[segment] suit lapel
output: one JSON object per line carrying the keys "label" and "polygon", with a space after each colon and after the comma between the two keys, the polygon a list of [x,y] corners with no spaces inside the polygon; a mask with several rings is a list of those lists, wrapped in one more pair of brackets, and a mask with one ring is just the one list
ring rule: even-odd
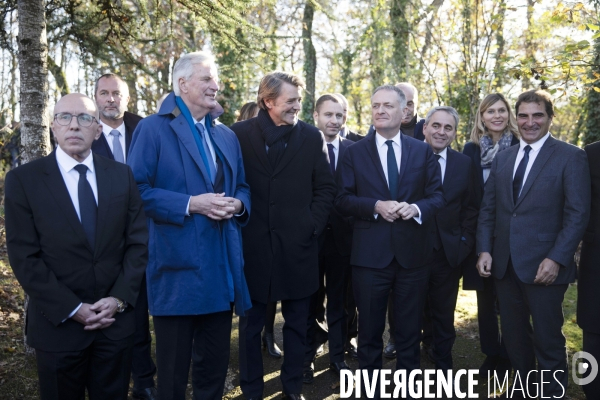
{"label": "suit lapel", "polygon": [[409,158],[411,154],[411,147],[409,141],[405,135],[401,133],[401,144],[402,148],[401,157],[401,163],[398,182],[399,182],[399,188],[401,187],[400,184],[404,175],[409,164]]}
{"label": "suit lapel", "polygon": [[[377,134],[373,134],[362,140],[365,140],[371,142],[367,145],[367,149],[383,183],[387,189],[388,194],[389,192],[389,186],[382,167],[381,161],[377,147],[377,143],[375,139]],[[391,198],[391,193],[390,196]]]}
{"label": "suit lapel", "polygon": [[444,176],[443,187],[444,193],[449,193],[452,187],[451,182],[452,184],[452,177],[455,176],[454,171],[456,167],[455,159],[455,155],[453,150],[447,147],[447,155],[445,171]]}
{"label": "suit lapel", "polygon": [[187,122],[183,114],[180,114],[169,124],[178,137],[182,145],[188,152],[195,163],[200,170],[207,187],[212,191],[212,182],[209,174],[206,170],[206,168],[193,135]]}
{"label": "suit lapel", "polygon": [[274,172],[272,168],[267,157],[266,145],[260,133],[257,133],[260,131],[260,127],[256,121],[256,119],[252,119],[256,124],[256,129],[249,129],[248,138],[259,160],[267,172],[271,173]]}
{"label": "suit lapel", "polygon": [[95,247],[98,248],[100,240],[103,236],[101,234],[104,230],[109,214],[109,204],[111,196],[112,187],[108,172],[109,164],[103,162],[94,158],[94,162],[97,185],[98,201],[97,218]]}
{"label": "suit lapel", "polygon": [[555,139],[550,136],[541,148],[528,174],[520,195],[515,206],[518,206],[527,194],[535,180],[554,151],[554,147],[556,143]]}
{"label": "suit lapel", "polygon": [[513,175],[514,167],[517,155],[519,150],[519,146],[515,146],[513,150],[513,146],[505,150],[511,152],[501,170],[496,173],[502,177],[502,181],[504,184],[504,189],[502,195],[508,203],[506,204],[513,204]]}
{"label": "suit lapel", "polygon": [[297,124],[294,128],[291,134],[283,155],[278,163],[274,172],[275,174],[281,171],[293,158],[300,149],[305,139],[305,135],[300,124]]}
{"label": "suit lapel", "polygon": [[46,159],[45,171],[46,177],[44,181],[49,191],[54,198],[59,208],[63,213],[66,219],[72,227],[78,237],[83,238],[82,243],[83,241],[92,254],[94,252],[86,238],[86,234],[80,221],[65,183],[56,160],[56,155],[53,151]]}

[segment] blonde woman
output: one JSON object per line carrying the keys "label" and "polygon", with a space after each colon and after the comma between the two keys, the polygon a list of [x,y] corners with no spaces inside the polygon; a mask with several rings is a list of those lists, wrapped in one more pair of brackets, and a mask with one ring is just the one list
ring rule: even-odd
{"label": "blonde woman", "polygon": [[[497,154],[513,145],[519,145],[519,135],[515,117],[509,104],[502,94],[494,93],[485,97],[478,108],[470,140],[463,149],[463,153],[471,158],[473,162],[475,179],[474,186],[474,194],[479,208],[483,197],[485,183],[488,179],[493,159]],[[503,342],[501,339],[497,316],[496,297],[493,279],[485,279],[479,276],[476,269],[477,255],[473,252],[463,261],[463,290],[477,290],[478,320],[481,350],[487,356],[480,369],[480,376],[487,376],[488,371],[497,371],[499,376],[512,368]]]}

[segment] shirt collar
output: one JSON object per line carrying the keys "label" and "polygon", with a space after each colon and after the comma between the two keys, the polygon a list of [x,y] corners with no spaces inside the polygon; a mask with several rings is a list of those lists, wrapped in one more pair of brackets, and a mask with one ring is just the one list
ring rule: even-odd
{"label": "shirt collar", "polygon": [[439,153],[436,155],[438,155],[443,159],[446,161],[447,159],[447,150],[448,148],[447,147]]}
{"label": "shirt collar", "polygon": [[401,138],[400,131],[398,131],[398,135],[397,133],[392,139],[387,139],[380,135],[379,133],[375,132],[375,136],[376,142],[378,148],[384,146],[387,140],[391,140],[396,143],[400,148],[401,146]]}
{"label": "shirt collar", "polygon": [[93,160],[93,152],[90,151],[90,153],[84,161],[80,163],[76,160],[64,152],[60,146],[57,146],[56,153],[57,162],[66,172],[70,172],[75,166],[79,164],[83,164],[87,166],[91,172],[95,172]]}
{"label": "shirt collar", "polygon": [[530,146],[532,151],[537,152],[543,145],[550,135],[549,131],[547,134],[537,141],[531,144],[526,143],[521,137],[520,140],[520,151],[523,151],[524,147],[528,145]]}
{"label": "shirt collar", "polygon": [[120,132],[123,137],[125,137],[125,127],[124,122],[118,127],[117,128],[113,128],[106,124],[102,121],[100,119],[100,123],[101,125],[103,130],[103,134],[108,138],[109,137],[112,130],[116,130]]}
{"label": "shirt collar", "polygon": [[330,144],[337,150],[339,149],[340,137],[339,135],[336,135],[335,139],[331,142],[328,142],[328,144]]}
{"label": "shirt collar", "polygon": [[204,127],[205,128],[206,128],[205,121],[206,117],[204,117],[199,121],[192,117],[194,124],[201,123]]}

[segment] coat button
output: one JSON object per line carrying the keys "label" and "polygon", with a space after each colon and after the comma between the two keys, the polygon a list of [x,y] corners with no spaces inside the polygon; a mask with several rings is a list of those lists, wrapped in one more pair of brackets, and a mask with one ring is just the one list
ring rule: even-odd
{"label": "coat button", "polygon": [[270,202],[270,206],[274,206],[275,204],[275,202]]}
{"label": "coat button", "polygon": [[518,215],[515,213],[513,213],[513,217],[516,217]]}

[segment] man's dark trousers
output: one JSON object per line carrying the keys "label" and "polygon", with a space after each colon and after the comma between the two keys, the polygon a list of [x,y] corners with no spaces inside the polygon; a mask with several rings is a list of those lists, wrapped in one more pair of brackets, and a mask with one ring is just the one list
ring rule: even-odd
{"label": "man's dark trousers", "polygon": [[[193,391],[195,398],[204,399],[220,399],[223,394],[230,352],[230,335],[232,323],[232,310],[207,314],[175,316],[154,316],[153,320],[157,339],[157,362],[161,366],[166,366],[166,370],[161,367],[161,372],[158,376],[158,391],[161,399],[185,399],[190,368],[190,357],[192,362],[192,379]],[[189,344],[183,347],[182,343]]]}
{"label": "man's dark trousers", "polygon": [[[538,382],[545,381],[543,397],[561,398],[568,383],[568,367],[566,363],[566,341],[561,331],[564,321],[562,310],[562,304],[568,284],[548,285],[524,284],[517,276],[510,260],[507,270],[502,280],[495,278],[496,289],[500,298],[500,311],[502,331],[507,345],[507,351],[516,375],[518,371],[524,387],[529,371],[538,370]],[[538,345],[541,343],[560,343],[550,348]],[[543,370],[552,371],[547,373],[542,377],[539,372]],[[534,325],[530,324],[530,315]],[[535,325],[544,323],[541,327]],[[542,393],[538,394],[542,399]],[[538,362],[536,368],[536,357]]]}
{"label": "man's dark trousers", "polygon": [[[327,300],[326,311],[327,319],[330,363],[344,362],[344,347],[347,340],[347,318],[345,305],[350,266],[350,256],[344,256],[340,254],[336,246],[332,227],[328,224],[324,232],[324,242],[319,254],[319,273],[321,277],[325,276],[324,283]],[[315,311],[319,301],[319,290],[312,296],[311,307],[308,322],[308,335],[315,334],[316,316]],[[309,336],[305,363],[305,367],[312,362],[316,354],[316,346],[310,346],[312,340]]]}
{"label": "man's dark trousers", "polygon": [[[360,320],[359,325],[358,345],[359,367],[372,374],[374,370],[382,368],[383,335],[385,328],[385,316],[387,308],[388,296],[394,296],[394,318],[398,321],[403,321],[401,329],[396,329],[394,336],[397,350],[396,369],[405,369],[409,375],[412,370],[420,368],[420,351],[419,347],[423,310],[429,273],[429,265],[409,269],[403,268],[395,259],[386,267],[382,269],[352,266],[352,275],[356,301]],[[378,389],[376,397],[380,395]]]}
{"label": "man's dark trousers", "polygon": [[134,310],[135,316],[136,329],[133,338],[132,362],[131,373],[134,384],[134,388],[141,390],[148,388],[154,387],[154,376],[156,373],[156,366],[152,358],[151,346],[152,338],[150,333],[149,324],[148,302],[147,291],[146,276],[144,273],[136,306]]}
{"label": "man's dark trousers", "polygon": [[428,313],[431,323],[433,346],[433,351],[436,369],[445,371],[449,369],[453,369],[452,350],[456,335],[454,327],[454,313],[456,306],[461,269],[458,267],[451,267],[448,262],[443,247],[434,252],[428,264],[430,271],[429,283],[427,291],[428,309]]}
{"label": "man's dark trousers", "polygon": [[[297,394],[302,392],[302,371],[306,345],[307,321],[311,296],[295,300],[281,300],[281,310],[285,321],[283,327],[283,344],[284,360],[282,366],[280,380],[281,378],[284,394]],[[246,316],[239,318],[239,329],[240,385],[246,398],[262,397],[264,386],[263,375],[264,375],[261,350],[261,333],[265,323],[266,304],[253,301],[253,307],[246,312]]]}

